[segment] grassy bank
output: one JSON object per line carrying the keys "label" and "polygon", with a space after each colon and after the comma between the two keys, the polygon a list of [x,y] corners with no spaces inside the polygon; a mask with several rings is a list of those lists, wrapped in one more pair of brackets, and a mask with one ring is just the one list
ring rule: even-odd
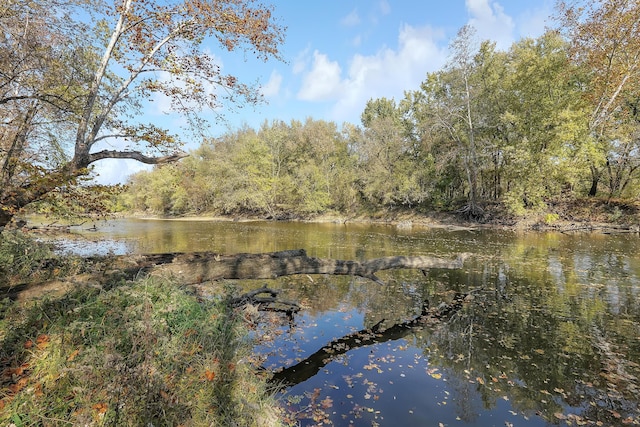
{"label": "grassy bank", "polygon": [[187,289],[164,279],[146,278],[133,282],[111,284],[110,289],[78,285],[76,289],[61,296],[19,303],[0,296],[0,425],[131,425],[151,425],[280,426],[278,407],[267,392],[265,383],[252,363],[251,343],[240,317],[227,306],[225,294],[213,301],[202,301]]}

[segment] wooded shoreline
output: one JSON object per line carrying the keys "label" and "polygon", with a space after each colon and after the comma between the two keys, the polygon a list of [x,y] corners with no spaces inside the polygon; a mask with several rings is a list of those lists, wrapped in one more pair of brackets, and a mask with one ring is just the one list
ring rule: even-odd
{"label": "wooded shoreline", "polygon": [[361,215],[353,216],[331,215],[322,215],[310,218],[288,218],[282,219],[266,218],[258,216],[240,215],[229,216],[219,215],[198,215],[166,216],[143,214],[124,215],[123,218],[134,218],[148,220],[187,221],[249,222],[264,221],[351,224],[377,224],[393,226],[401,229],[422,228],[439,228],[453,230],[496,229],[519,231],[562,232],[635,233],[640,233],[640,212],[636,211],[621,216],[615,221],[605,221],[606,212],[599,212],[593,213],[593,219],[583,215],[556,217],[549,214],[533,214],[519,218],[496,216],[485,221],[472,221],[454,213],[442,212],[435,212],[427,214],[403,213],[382,213],[370,216]]}

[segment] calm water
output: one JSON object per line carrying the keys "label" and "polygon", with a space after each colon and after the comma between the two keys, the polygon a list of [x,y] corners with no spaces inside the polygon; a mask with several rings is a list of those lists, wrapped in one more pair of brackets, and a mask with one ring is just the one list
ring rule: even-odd
{"label": "calm water", "polygon": [[[184,251],[212,251],[221,253],[260,252],[305,248],[310,256],[345,259],[364,259],[395,255],[430,255],[451,258],[464,251],[473,254],[462,270],[420,272],[400,271],[379,273],[385,287],[360,278],[294,276],[270,282],[268,286],[284,289],[283,297],[302,302],[306,308],[289,323],[270,313],[256,330],[264,366],[280,374],[282,400],[303,425],[318,425],[323,422],[339,426],[458,426],[639,425],[640,327],[640,236],[630,234],[616,235],[506,232],[502,231],[453,231],[423,228],[401,229],[391,226],[254,222],[248,223],[222,222],[118,220],[97,224],[98,232],[80,231],[102,242],[83,249],[88,252],[145,253]],[[455,293],[475,290],[474,297],[450,318],[427,325],[411,323],[427,300],[431,308],[451,301]],[[243,291],[263,285],[264,281],[237,283]],[[380,323],[380,333],[372,339],[362,332]]]}

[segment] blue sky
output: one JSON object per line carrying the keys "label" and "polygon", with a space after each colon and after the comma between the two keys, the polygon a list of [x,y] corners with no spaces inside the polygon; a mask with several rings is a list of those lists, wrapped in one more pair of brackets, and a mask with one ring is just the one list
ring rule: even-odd
{"label": "blue sky", "polygon": [[[274,0],[275,14],[281,24],[287,27],[285,43],[280,48],[286,62],[271,61],[264,63],[241,54],[223,54],[216,45],[205,46],[219,59],[225,73],[236,75],[243,82],[259,82],[267,103],[253,107],[249,106],[225,113],[227,124],[213,126],[209,133],[214,137],[246,125],[257,129],[265,120],[304,120],[308,117],[336,122],[360,124],[360,115],[368,99],[384,97],[402,99],[404,91],[417,89],[427,73],[441,69],[447,60],[449,42],[464,24],[473,24],[480,40],[494,40],[500,49],[506,50],[514,42],[524,37],[537,37],[551,24],[549,17],[553,12],[555,0],[328,0],[322,1]],[[149,168],[134,161],[110,160],[97,163],[98,183],[124,182],[130,173]],[[181,120],[164,114],[167,103],[160,98],[147,110],[147,119],[177,131]],[[201,141],[191,141],[186,145],[187,150],[197,147]]]}

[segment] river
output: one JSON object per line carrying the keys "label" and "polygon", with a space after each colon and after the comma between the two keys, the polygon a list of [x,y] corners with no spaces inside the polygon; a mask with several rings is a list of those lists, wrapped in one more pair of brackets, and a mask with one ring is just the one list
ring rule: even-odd
{"label": "river", "polygon": [[[285,298],[302,302],[304,309],[289,322],[269,314],[270,324],[259,324],[254,332],[263,366],[280,374],[282,404],[298,416],[301,425],[374,426],[467,426],[640,425],[640,303],[640,240],[637,234],[572,234],[408,227],[378,225],[313,223],[180,221],[124,219],[97,223],[97,231],[75,230],[97,242],[83,247],[76,244],[62,249],[85,253],[145,253],[211,251],[219,253],[266,252],[303,248],[313,257],[360,260],[393,255],[426,255],[451,258],[462,252],[472,254],[461,270],[389,271],[379,273],[383,286],[362,278],[294,276],[268,282],[268,286],[282,289]],[[451,303],[457,293],[474,293],[448,317],[427,322],[415,321],[423,309]],[[261,286],[265,281],[236,282],[241,291]],[[378,334],[366,335],[377,324]]]}

